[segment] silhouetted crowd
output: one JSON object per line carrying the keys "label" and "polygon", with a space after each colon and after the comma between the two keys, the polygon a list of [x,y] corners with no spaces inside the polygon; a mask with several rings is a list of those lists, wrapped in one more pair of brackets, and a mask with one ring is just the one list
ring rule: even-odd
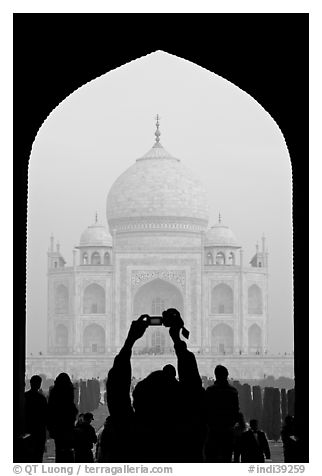
{"label": "silhouetted crowd", "polygon": [[[186,342],[181,339],[181,327],[174,325],[168,329],[177,359],[177,371],[170,363],[137,382],[132,378],[131,359],[133,344],[143,336],[148,325],[143,315],[132,323],[123,347],[115,358],[107,377],[104,399],[108,406],[109,414],[97,442],[97,435],[92,425],[93,413],[82,411],[85,407],[80,398],[75,396],[75,388],[67,373],[60,373],[49,391],[48,400],[41,391],[41,377],[35,374],[30,380],[30,390],[25,393],[25,431],[29,435],[28,462],[42,462],[45,449],[47,431],[55,443],[55,461],[60,463],[73,462],[94,462],[93,451],[96,443],[95,460],[99,462],[138,462],[143,463],[166,462],[170,463],[195,462],[264,462],[271,459],[270,450],[265,433],[258,428],[258,419],[251,419],[248,426],[240,409],[237,389],[228,382],[228,369],[220,364],[215,369],[215,381],[211,384],[200,377],[195,356],[187,347]],[[293,417],[287,416],[281,433],[285,462],[296,462],[296,441]],[[99,383],[90,384],[92,405],[98,405],[100,394]],[[86,383],[80,383],[79,388],[86,387]],[[82,412],[78,414],[77,401]]]}

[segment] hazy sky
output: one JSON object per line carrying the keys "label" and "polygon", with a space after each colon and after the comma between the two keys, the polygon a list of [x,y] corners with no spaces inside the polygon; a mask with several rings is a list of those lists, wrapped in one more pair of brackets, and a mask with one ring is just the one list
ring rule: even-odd
{"label": "hazy sky", "polygon": [[157,52],[136,60],[84,85],[61,103],[49,116],[39,131],[33,146],[29,170],[27,302],[27,352],[46,351],[47,297],[47,252],[51,232],[59,242],[68,266],[72,264],[72,248],[78,244],[82,231],[93,222],[97,210],[100,222],[107,226],[105,208],[108,191],[118,176],[148,150],[154,143],[155,115],[160,114],[161,144],[173,155],[181,159],[183,164],[193,170],[203,183],[209,196],[210,212],[209,227],[216,222],[220,210],[223,223],[231,227],[244,251],[245,262],[249,262],[255,251],[255,245],[265,231],[269,253],[269,348],[273,353],[293,350],[292,262],[291,169],[290,160],[283,136],[277,125],[265,110],[249,95],[228,81],[194,64],[165,53]]}

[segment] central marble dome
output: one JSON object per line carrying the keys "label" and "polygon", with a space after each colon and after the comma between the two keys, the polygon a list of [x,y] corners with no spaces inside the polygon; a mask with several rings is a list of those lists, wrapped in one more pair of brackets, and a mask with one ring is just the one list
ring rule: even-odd
{"label": "central marble dome", "polygon": [[174,231],[179,229],[200,231],[207,227],[208,219],[208,204],[205,191],[201,183],[190,170],[183,165],[179,159],[172,156],[163,148],[159,141],[160,134],[157,121],[156,141],[154,145],[144,156],[140,158],[117,179],[111,188],[107,198],[107,218],[111,232],[116,231],[129,231],[133,229],[170,229]]}

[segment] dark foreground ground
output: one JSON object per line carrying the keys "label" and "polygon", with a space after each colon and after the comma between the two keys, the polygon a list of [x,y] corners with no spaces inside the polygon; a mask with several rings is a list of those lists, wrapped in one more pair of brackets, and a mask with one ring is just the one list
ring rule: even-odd
{"label": "dark foreground ground", "polygon": [[[95,428],[96,432],[102,427],[106,418],[108,414],[106,405],[100,405],[98,409],[92,412],[94,416],[94,420],[91,425]],[[272,462],[277,463],[284,463],[283,454],[282,442],[277,442],[269,441],[271,453]],[[43,462],[47,463],[55,463],[55,455],[54,442],[51,438],[47,442],[47,450],[44,456]]]}

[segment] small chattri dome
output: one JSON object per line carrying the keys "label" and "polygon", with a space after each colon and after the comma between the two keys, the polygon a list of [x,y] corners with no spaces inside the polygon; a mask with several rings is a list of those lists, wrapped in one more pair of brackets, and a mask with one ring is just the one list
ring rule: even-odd
{"label": "small chattri dome", "polygon": [[232,231],[229,227],[224,225],[223,225],[221,221],[207,230],[205,238],[205,246],[220,246],[239,247],[235,236]]}
{"label": "small chattri dome", "polygon": [[112,238],[105,227],[97,222],[97,217],[96,215],[95,223],[87,227],[82,234],[80,240],[80,246],[84,247],[85,246],[112,246]]}

